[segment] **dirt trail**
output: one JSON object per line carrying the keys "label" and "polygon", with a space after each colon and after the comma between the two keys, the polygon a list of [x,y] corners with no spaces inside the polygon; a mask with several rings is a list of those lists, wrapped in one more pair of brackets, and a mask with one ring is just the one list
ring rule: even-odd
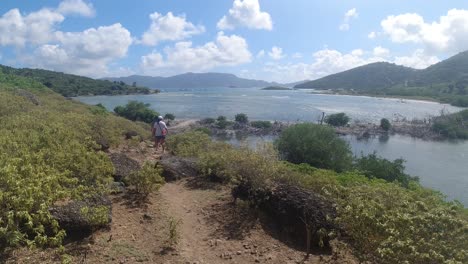
{"label": "dirt trail", "polygon": [[278,240],[274,228],[264,223],[246,205],[241,203],[234,205],[228,191],[220,187],[208,186],[201,184],[194,179],[190,179],[172,183],[168,183],[159,191],[166,213],[180,222],[178,230],[180,235],[180,239],[177,249],[184,263],[356,263],[342,244],[334,243],[338,249],[335,253],[327,255],[311,255],[308,260],[304,260],[305,253],[295,249]]}

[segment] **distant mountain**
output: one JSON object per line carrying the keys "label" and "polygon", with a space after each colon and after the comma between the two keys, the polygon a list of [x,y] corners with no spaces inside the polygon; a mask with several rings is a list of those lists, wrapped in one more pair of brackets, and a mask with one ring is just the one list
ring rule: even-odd
{"label": "distant mountain", "polygon": [[337,91],[344,90],[348,93],[361,94],[368,94],[388,96],[399,96],[425,98],[430,98],[434,99],[457,106],[468,107],[468,51],[465,51],[422,70],[418,70],[385,62],[374,63],[362,66],[315,80],[296,85],[294,88],[302,88],[329,89]]}
{"label": "distant mountain", "polygon": [[28,68],[18,69],[6,66],[0,65],[0,71],[6,74],[11,74],[13,75],[27,77],[39,82],[58,93],[62,94],[63,96],[70,97],[88,95],[114,95],[137,94],[148,94],[152,92],[151,90],[145,87],[134,87],[121,82],[114,82],[103,80],[98,80],[86,77],[46,70],[38,69],[30,69]]}
{"label": "distant mountain", "polygon": [[187,73],[168,77],[155,77],[135,75],[117,78],[103,78],[110,81],[123,82],[130,85],[134,83],[155,89],[174,88],[199,88],[222,87],[242,88],[263,87],[277,84],[260,80],[256,80],[240,78],[232,74],[220,73]]}
{"label": "distant mountain", "polygon": [[296,85],[294,88],[304,88],[327,89],[343,89],[364,90],[386,88],[402,83],[410,78],[415,73],[414,69],[385,62],[377,62],[348,70],[340,73],[334,74],[315,80]]}
{"label": "distant mountain", "polygon": [[300,81],[289,83],[282,84],[282,86],[289,87],[287,88],[292,88],[296,86],[297,85],[298,85],[311,81],[309,80],[303,80],[301,81]]}

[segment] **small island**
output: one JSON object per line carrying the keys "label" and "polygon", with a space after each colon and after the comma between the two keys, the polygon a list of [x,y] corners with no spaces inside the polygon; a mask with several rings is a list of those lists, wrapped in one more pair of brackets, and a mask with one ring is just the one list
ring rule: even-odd
{"label": "small island", "polygon": [[291,90],[293,89],[285,87],[277,86],[269,86],[261,89],[262,90]]}

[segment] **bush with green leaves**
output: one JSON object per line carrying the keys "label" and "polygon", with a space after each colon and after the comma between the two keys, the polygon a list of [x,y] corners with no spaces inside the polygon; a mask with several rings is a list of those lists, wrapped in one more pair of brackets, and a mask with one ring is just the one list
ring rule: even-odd
{"label": "bush with green leaves", "polygon": [[248,123],[248,119],[247,115],[243,113],[238,113],[240,114],[236,114],[235,117],[235,121],[239,123],[245,124]]}
{"label": "bush with green leaves", "polygon": [[221,115],[217,117],[216,121],[220,122],[223,121],[227,121],[227,118],[224,116]]}
{"label": "bush with green leaves", "polygon": [[216,119],[212,118],[205,118],[199,121],[201,122],[199,123],[204,124],[212,124],[216,122]]}
{"label": "bush with green leaves", "polygon": [[325,122],[330,125],[333,126],[339,127],[340,126],[344,126],[348,124],[350,120],[350,118],[344,113],[336,113],[338,114],[333,114],[329,115],[325,118]]}
{"label": "bush with green leaves", "polygon": [[393,161],[388,160],[377,156],[376,153],[375,153],[360,157],[355,160],[355,169],[359,170],[363,174],[369,178],[376,178],[383,179],[389,182],[397,182],[403,186],[408,188],[410,181],[417,181],[417,177],[412,177],[404,172],[405,171],[404,160],[402,159],[397,159]]}
{"label": "bush with green leaves", "polygon": [[275,144],[282,158],[290,162],[298,164],[302,163],[306,163],[319,168],[332,169],[340,172],[351,168],[352,162],[352,153],[348,144],[342,139],[338,137],[333,129],[329,127],[308,123],[294,125],[284,130],[275,142]]}
{"label": "bush with green leaves", "polygon": [[[131,129],[150,136],[146,127],[122,118],[93,111],[97,107],[67,100],[43,86],[29,79],[0,73],[0,247],[0,251],[20,245],[39,246],[59,246],[66,234],[52,217],[48,209],[58,202],[69,200],[80,200],[96,195],[105,195],[108,191],[109,183],[112,179],[113,167],[108,157],[102,152],[96,151],[96,142],[103,137],[113,146],[118,145],[125,131]],[[35,95],[40,104],[34,102],[23,93],[18,93],[18,86]],[[88,211],[87,216],[97,221],[100,219],[100,211]]]}
{"label": "bush with green leaves", "polygon": [[449,114],[444,114],[440,116],[435,118],[432,126],[432,130],[440,134],[445,137],[455,139],[468,139],[468,110],[463,110],[457,113]]}
{"label": "bush with green leaves", "polygon": [[167,112],[164,116],[164,119],[166,120],[170,120],[172,121],[176,119],[174,118],[176,118],[174,114],[168,113]]}
{"label": "bush with green leaves", "polygon": [[150,108],[150,104],[146,104],[141,102],[134,101],[130,101],[124,106],[117,106],[114,110],[114,112],[118,115],[126,118],[133,121],[140,121],[144,122],[149,123],[153,122],[155,118],[160,114]]}
{"label": "bush with green leaves", "polygon": [[148,196],[151,192],[156,191],[164,184],[164,180],[161,175],[162,171],[162,168],[153,164],[149,162],[146,162],[139,171],[131,173],[126,180],[126,183],[134,187],[136,192],[144,197]]}
{"label": "bush with green leaves", "polygon": [[272,127],[272,123],[269,121],[252,121],[251,120],[250,125],[253,127],[261,129],[268,129]]}
{"label": "bush with green leaves", "polygon": [[382,118],[380,121],[380,126],[383,130],[388,131],[391,129],[391,124],[389,120],[385,118]]}

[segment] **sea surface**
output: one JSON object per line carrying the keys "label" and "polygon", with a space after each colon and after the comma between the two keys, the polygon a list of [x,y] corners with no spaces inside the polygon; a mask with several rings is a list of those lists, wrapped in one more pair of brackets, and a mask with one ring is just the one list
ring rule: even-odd
{"label": "sea surface", "polygon": [[[265,120],[289,122],[304,121],[317,122],[324,111],[326,114],[344,112],[351,116],[352,121],[377,123],[382,118],[387,118],[391,120],[402,119],[424,119],[445,112],[455,112],[462,109],[453,106],[431,102],[413,100],[322,94],[313,93],[309,90],[267,91],[256,88],[226,88],[186,89],[164,89],[160,94],[144,95],[110,96],[76,97],[77,100],[90,104],[96,104],[101,103],[110,110],[119,105],[125,105],[128,101],[133,100],[149,103],[151,107],[162,114],[171,113],[182,119],[213,117],[223,115],[232,120],[237,113],[246,113],[250,120]],[[405,136],[396,135],[388,138],[372,138],[365,140],[359,140],[353,136],[344,137],[349,143],[355,155],[366,154],[374,152],[387,159],[392,159],[402,158],[406,160],[406,172],[412,175],[420,177],[420,181],[424,186],[432,188],[445,194],[449,200],[457,199],[468,208],[468,141],[462,142],[444,141],[440,142],[426,141]],[[243,141],[252,146],[261,140],[272,141],[273,137],[257,137],[251,136],[243,139],[234,137],[228,140],[235,145]]]}

